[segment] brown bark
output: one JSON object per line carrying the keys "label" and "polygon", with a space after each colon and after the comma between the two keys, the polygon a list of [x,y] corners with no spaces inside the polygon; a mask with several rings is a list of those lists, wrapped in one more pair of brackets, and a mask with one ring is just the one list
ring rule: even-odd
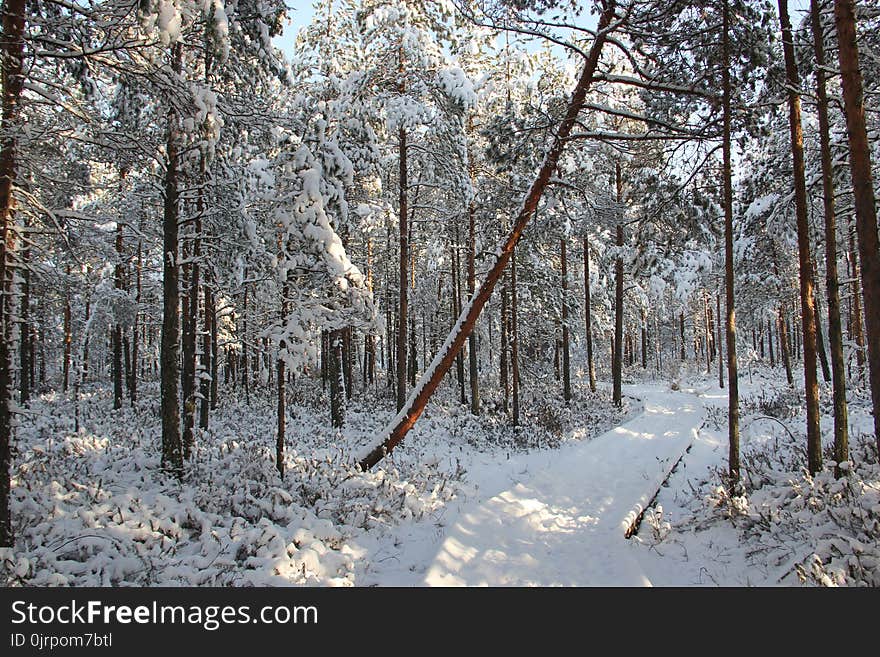
{"label": "brown bark", "polygon": [[479,290],[463,310],[456,329],[448,337],[446,343],[417,387],[417,392],[408,406],[402,410],[381,437],[381,443],[367,454],[359,463],[361,469],[368,469],[377,463],[402,440],[424,410],[425,406],[462,347],[478,316],[487,301],[511,257],[515,246],[532,216],[558,162],[582,106],[596,68],[614,10],[614,3],[609,1],[600,18],[598,30],[568,108],[536,178],[529,190],[511,231],[498,253],[497,259]]}
{"label": "brown bark", "polygon": [[722,95],[723,133],[722,145],[723,157],[723,191],[725,258],[726,332],[728,376],[729,385],[728,398],[729,476],[732,482],[738,483],[740,476],[739,401],[734,282],[733,223],[733,203],[731,149],[731,116],[730,45],[730,21],[728,0],[723,0],[722,11]]}
{"label": "brown bark", "polygon": [[825,277],[827,298],[833,393],[834,419],[834,459],[839,464],[848,460],[848,410],[846,396],[846,377],[843,347],[837,255],[837,233],[834,200],[833,169],[827,99],[824,44],[818,0],[811,0],[811,20],[816,68],[817,110],[819,125],[822,172],[826,273]]}
{"label": "brown bark", "polygon": [[783,40],[783,49],[786,71],[790,135],[793,163],[798,243],[802,336],[805,391],[807,416],[806,420],[808,467],[813,475],[822,469],[822,456],[819,409],[817,370],[817,322],[814,302],[813,275],[808,216],[803,145],[803,135],[801,123],[800,80],[796,63],[787,0],[778,0]]}
{"label": "brown bark", "polygon": [[855,0],[835,0],[834,4],[840,68],[847,128],[850,150],[850,169],[853,185],[862,285],[868,352],[868,367],[871,386],[875,437],[880,452],[880,247],[869,145],[866,127],[862,77],[856,35]]}

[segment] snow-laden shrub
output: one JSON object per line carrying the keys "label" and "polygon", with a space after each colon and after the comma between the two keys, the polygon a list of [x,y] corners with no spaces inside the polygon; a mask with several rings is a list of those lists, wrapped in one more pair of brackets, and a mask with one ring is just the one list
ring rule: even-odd
{"label": "snow-laden shrub", "polygon": [[880,586],[880,471],[872,436],[862,435],[853,440],[850,462],[841,465],[840,477],[835,476],[833,461],[826,462],[824,470],[812,477],[801,465],[800,469],[784,469],[803,460],[790,444],[783,445],[768,443],[757,449],[750,449],[743,459],[743,478],[746,486],[733,495],[725,485],[717,485],[707,498],[713,516],[731,521],[739,531],[749,559],[779,568],[778,583],[830,586]]}

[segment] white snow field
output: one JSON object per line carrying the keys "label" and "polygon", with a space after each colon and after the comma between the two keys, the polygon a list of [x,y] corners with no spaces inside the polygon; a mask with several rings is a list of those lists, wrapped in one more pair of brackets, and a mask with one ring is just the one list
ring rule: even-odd
{"label": "white snow field", "polygon": [[485,479],[481,498],[447,506],[447,516],[438,522],[422,521],[398,528],[397,540],[366,546],[363,562],[368,565],[360,584],[450,586],[646,586],[652,584],[641,568],[635,552],[643,548],[624,538],[626,530],[650,501],[665,478],[695,439],[705,413],[696,395],[672,391],[661,385],[626,386],[626,394],[642,399],[645,411],[637,417],[591,440],[569,443],[559,449],[532,452],[512,461],[506,469],[508,486],[492,486],[491,478]]}

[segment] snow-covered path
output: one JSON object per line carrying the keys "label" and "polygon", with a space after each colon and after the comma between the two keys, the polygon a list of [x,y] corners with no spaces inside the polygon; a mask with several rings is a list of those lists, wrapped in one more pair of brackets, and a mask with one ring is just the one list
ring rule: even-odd
{"label": "snow-covered path", "polygon": [[703,419],[703,408],[696,396],[651,385],[628,386],[627,394],[643,399],[644,412],[634,419],[594,439],[555,450],[527,454],[516,467],[521,477],[487,499],[469,501],[445,520],[445,527],[422,522],[397,535],[396,554],[383,545],[384,554],[372,553],[370,579],[381,585],[600,586],[633,586],[650,585],[632,551],[635,547],[623,537],[625,531],[693,440]]}

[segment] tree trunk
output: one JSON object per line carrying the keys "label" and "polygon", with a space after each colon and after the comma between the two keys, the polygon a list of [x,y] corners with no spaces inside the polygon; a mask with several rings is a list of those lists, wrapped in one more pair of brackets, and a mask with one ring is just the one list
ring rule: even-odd
{"label": "tree trunk", "polygon": [[517,268],[515,245],[511,257],[511,355],[512,421],[514,428],[518,427],[520,418],[519,389],[520,378],[519,373],[518,311]]}
{"label": "tree trunk", "polygon": [[856,369],[856,378],[860,385],[864,385],[865,355],[865,348],[861,307],[860,280],[858,260],[858,255],[855,248],[854,233],[850,230],[849,237],[849,253],[851,265],[850,277],[851,283],[850,289],[851,299],[850,339],[855,343]]}
{"label": "tree trunk", "polygon": [[[62,390],[66,393],[69,388],[69,383],[71,363],[72,331],[72,315],[70,295],[70,265],[67,265],[65,269],[66,274],[65,287],[65,302],[63,314],[64,351],[63,355],[62,378]],[[87,370],[87,364],[84,363],[84,377]]]}
{"label": "tree trunk", "polygon": [[[91,316],[90,311],[91,306],[90,301],[90,297],[87,296],[85,310],[85,326],[83,338],[83,347],[82,354],[81,375],[78,381],[84,384],[88,380],[89,360],[89,325]],[[68,370],[70,359],[70,347],[72,340],[70,332],[71,319],[70,314],[69,297],[68,295],[66,308],[67,324],[65,339],[66,343],[65,348],[67,355]]]}
{"label": "tree trunk", "polygon": [[[455,325],[455,320],[461,313],[462,308],[460,287],[459,282],[460,275],[459,268],[458,245],[458,227],[455,223],[455,238],[451,247],[452,295],[452,299],[454,315],[453,320],[453,328]],[[464,362],[462,353],[460,351],[456,358],[456,371],[461,404],[467,403],[465,388]]]}
{"label": "tree trunk", "polygon": [[583,103],[597,66],[602,48],[607,36],[607,29],[614,14],[615,3],[611,0],[606,5],[599,21],[598,30],[564,118],[560,124],[557,133],[534,182],[527,193],[510,233],[497,253],[496,260],[478,291],[463,310],[454,330],[450,334],[409,401],[380,437],[378,444],[361,459],[359,464],[362,469],[368,469],[377,463],[402,440],[424,410],[425,406],[460,350],[473,327],[477,317],[487,301],[511,257],[515,246],[532,216],[543,193],[556,167]]}
{"label": "tree trunk", "polygon": [[397,354],[397,378],[396,399],[398,412],[404,407],[406,400],[407,333],[408,309],[407,293],[408,289],[408,266],[407,197],[407,136],[405,128],[400,128],[399,133],[399,284]]}
{"label": "tree trunk", "polygon": [[704,291],[704,317],[705,339],[706,348],[705,352],[706,366],[707,368],[706,373],[711,374],[711,345],[713,334],[711,326],[711,310],[709,302],[708,293]]}
{"label": "tree trunk", "polygon": [[[623,217],[619,215],[616,230],[616,244],[618,251],[615,261],[615,313],[614,354],[612,364],[613,388],[613,403],[619,407],[622,406],[622,377],[623,355],[623,301],[624,297],[623,282],[624,275],[623,266],[622,249],[624,244]],[[622,201],[622,184],[620,164],[618,161],[615,167],[616,189],[616,196],[619,212]]]}
{"label": "tree trunk", "polygon": [[769,317],[767,320],[767,328],[768,348],[770,360],[770,364],[771,368],[775,368],[775,353],[773,341],[773,332],[771,323]]}
{"label": "tree trunk", "polygon": [[183,399],[185,412],[183,438],[185,460],[190,458],[195,442],[194,430],[197,410],[197,390],[196,379],[198,352],[197,336],[200,282],[201,221],[199,217],[203,211],[203,199],[201,191],[198,198],[197,215],[194,226],[192,253],[192,262],[189,268],[189,294],[184,299],[184,311],[186,318],[184,325],[183,348]]}
{"label": "tree trunk", "polygon": [[[113,335],[113,356],[114,410],[122,409],[123,397],[123,358],[122,354],[123,344],[123,327],[118,321],[114,324]],[[115,246],[116,250],[116,258],[114,287],[120,295],[123,289],[123,229],[121,223],[117,222]],[[119,173],[121,178],[125,178],[125,170]]]}
{"label": "tree trunk", "polygon": [[[848,410],[846,396],[846,379],[843,347],[837,255],[837,232],[834,199],[833,169],[827,99],[824,42],[819,4],[818,0],[811,0],[811,18],[816,69],[817,111],[819,124],[823,193],[826,274],[825,278],[828,307],[829,336],[833,391],[834,421],[834,459],[839,465],[849,459],[848,442]],[[841,474],[838,466],[837,475]]]}
{"label": "tree trunk", "polygon": [[560,243],[561,247],[562,308],[562,363],[563,385],[563,396],[566,403],[571,402],[572,396],[570,370],[570,352],[568,318],[568,289],[567,256],[566,240],[563,236]]}
{"label": "tree trunk", "polygon": [[280,477],[284,477],[285,470],[284,459],[285,434],[286,430],[286,387],[285,364],[283,359],[279,358],[277,361],[277,419],[276,442],[276,469],[278,470]]}
{"label": "tree trunk", "polygon": [[725,387],[724,378],[724,373],[722,353],[723,347],[722,328],[721,317],[720,294],[716,294],[716,324],[717,324],[718,374],[719,387],[723,389]]}
{"label": "tree trunk", "polygon": [[[162,460],[163,465],[181,477],[183,473],[183,448],[180,435],[179,382],[179,340],[180,336],[179,309],[178,223],[179,215],[177,115],[173,109],[168,113],[168,131],[164,188],[163,243],[163,318],[160,353],[161,369]],[[173,47],[174,70],[179,73],[182,62],[181,43]]]}
{"label": "tree trunk", "polygon": [[[470,410],[473,415],[480,415],[480,400],[478,370],[477,337],[476,332],[472,330],[468,337],[469,375],[471,399]],[[467,287],[469,299],[473,296],[475,288],[475,208],[472,200],[468,206],[468,222],[469,226],[468,237],[467,268]]]}
{"label": "tree trunk", "polygon": [[684,314],[682,310],[679,316],[679,325],[681,345],[680,350],[680,358],[681,362],[686,362],[686,344],[685,327]]}
{"label": "tree trunk", "polygon": [[801,119],[801,108],[799,92],[800,80],[795,57],[787,0],[778,0],[783,40],[783,48],[786,70],[790,133],[794,175],[795,200],[797,223],[804,374],[807,417],[807,436],[808,468],[813,475],[822,469],[822,456],[819,409],[817,370],[817,324],[814,300],[812,258],[810,250],[810,241]]}
{"label": "tree trunk", "polygon": [[213,296],[211,288],[206,282],[204,286],[204,328],[202,336],[201,375],[199,380],[200,384],[200,410],[199,425],[201,429],[207,430],[209,426],[211,384],[213,380],[211,372],[213,363],[212,354],[213,312]]}
{"label": "tree trunk", "polygon": [[784,366],[787,378],[788,385],[793,386],[794,384],[791,367],[789,348],[787,336],[784,306],[780,305],[778,311],[778,339],[780,351],[780,357]]}
{"label": "tree trunk", "polygon": [[822,329],[821,314],[821,307],[818,299],[816,295],[816,283],[818,276],[818,270],[814,260],[811,266],[811,273],[813,277],[812,289],[816,323],[815,322],[816,334],[817,354],[823,377],[824,382],[828,384],[832,380],[827,353],[824,342],[824,337]]}
{"label": "tree trunk", "polygon": [[585,325],[585,332],[587,359],[589,378],[589,383],[591,392],[596,392],[596,378],[594,361],[593,356],[593,347],[591,321],[591,292],[590,287],[589,242],[586,235],[583,240],[584,258],[584,303]]}
{"label": "tree trunk", "polygon": [[508,325],[509,321],[508,302],[509,293],[507,284],[503,284],[501,292],[501,315],[500,338],[501,343],[500,348],[500,367],[499,380],[502,393],[503,409],[506,414],[509,409],[510,386],[509,377],[509,361],[508,357],[509,349],[509,342]]}
{"label": "tree trunk", "polygon": [[[30,255],[30,249],[26,241],[22,250],[22,276],[19,318],[20,323],[19,328],[20,337],[19,352],[19,401],[21,405],[27,405],[30,395],[30,383],[31,364],[33,357],[32,344],[30,338],[30,324],[29,311],[31,291],[30,286],[30,269],[29,265]],[[22,228],[26,230],[27,224],[25,219]]]}
{"label": "tree trunk", "polygon": [[23,38],[26,12],[24,0],[5,0],[2,5],[2,39],[0,43],[0,65],[2,69],[2,127],[0,131],[0,221],[0,284],[3,288],[0,303],[0,393],[0,547],[13,547],[14,535],[10,512],[10,505],[13,426],[12,410],[13,398],[13,372],[12,359],[14,300],[14,273],[12,267],[16,247],[13,226],[15,204],[13,190],[17,174],[18,156],[15,136],[20,113],[20,99],[24,81],[23,68]]}
{"label": "tree trunk", "polygon": [[140,318],[140,314],[142,299],[142,270],[143,264],[142,243],[140,240],[138,244],[136,275],[136,288],[135,311],[131,357],[132,369],[129,391],[130,395],[130,403],[132,407],[136,406],[138,395],[139,359],[139,350],[141,326]]}
{"label": "tree trunk", "polygon": [[722,11],[722,84],[723,130],[722,148],[723,152],[725,261],[726,321],[728,378],[729,384],[728,403],[729,473],[731,481],[738,484],[740,476],[739,414],[738,368],[737,360],[734,282],[733,225],[733,203],[731,149],[731,104],[729,12],[728,0],[723,0]]}
{"label": "tree trunk", "polygon": [[855,0],[835,0],[835,18],[838,41],[838,52],[850,153],[850,170],[852,179],[861,270],[861,281],[868,349],[868,365],[872,396],[875,438],[880,452],[880,247],[869,145],[866,127],[862,75],[859,66],[859,55],[856,37]]}
{"label": "tree trunk", "polygon": [[332,427],[339,428],[344,427],[346,401],[345,380],[343,362],[343,330],[334,330],[329,333],[329,365],[331,416]]}

